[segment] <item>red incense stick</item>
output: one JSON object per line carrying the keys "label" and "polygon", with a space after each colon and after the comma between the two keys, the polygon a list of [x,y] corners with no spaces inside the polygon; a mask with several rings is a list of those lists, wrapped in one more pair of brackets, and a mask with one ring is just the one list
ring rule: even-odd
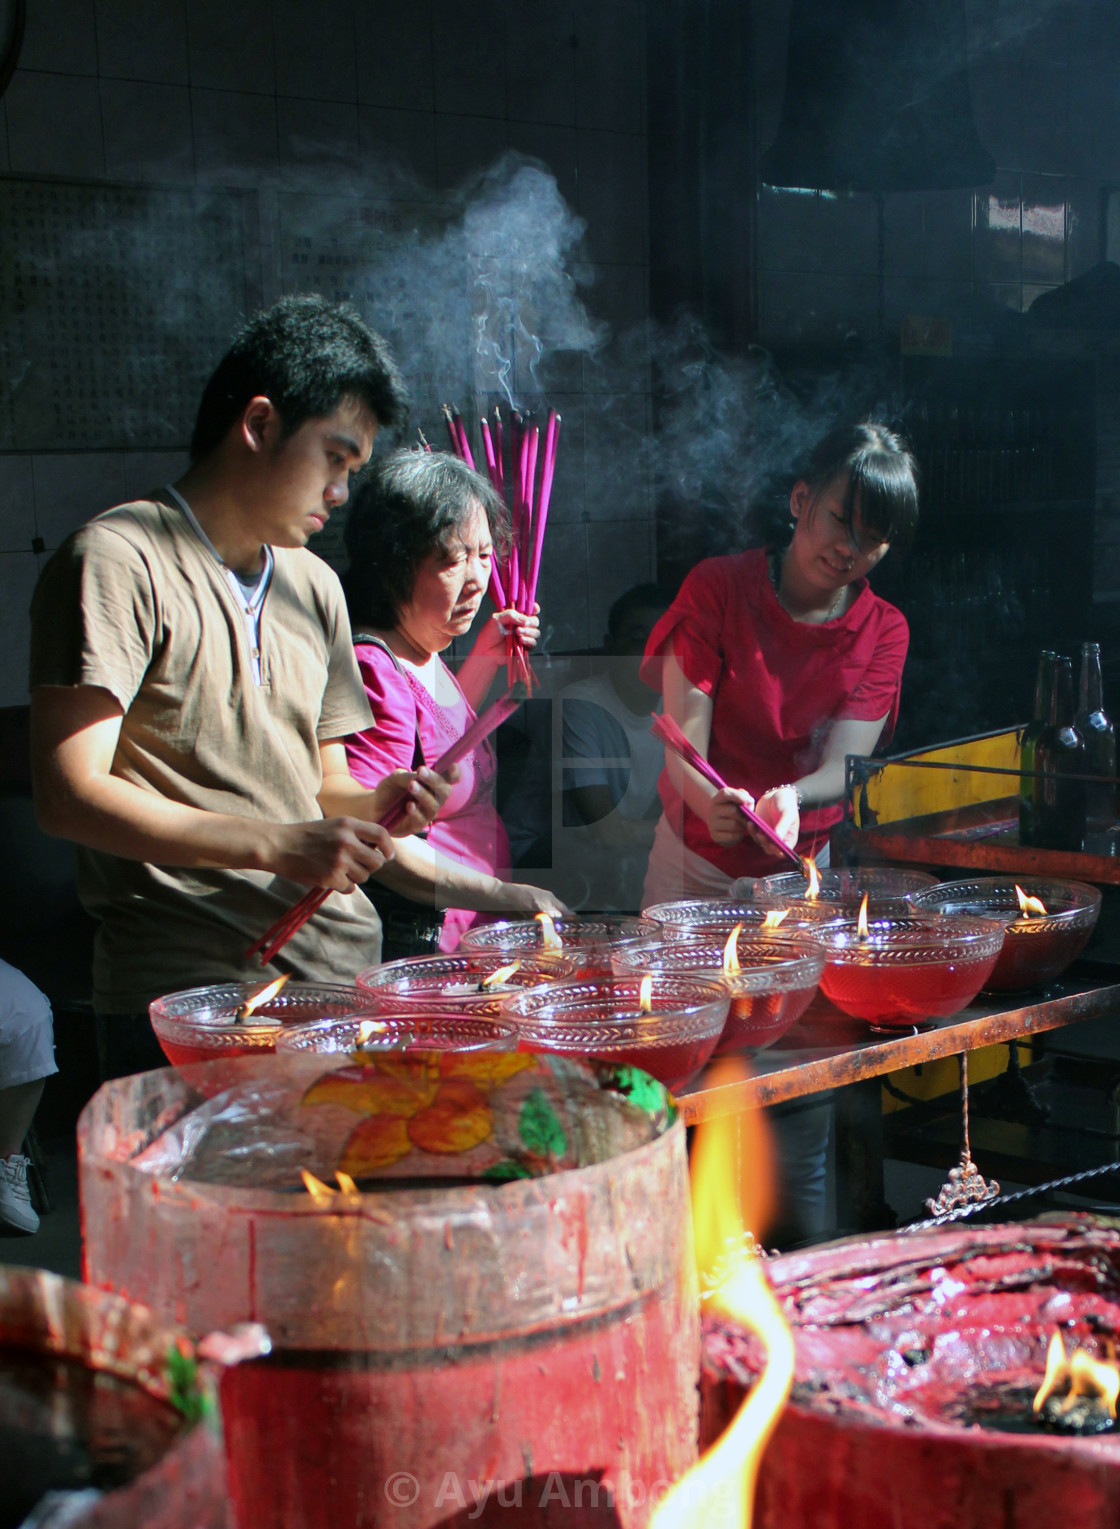
{"label": "red incense stick", "polygon": [[[472,751],[512,714],[527,696],[527,688],[519,681],[512,686],[476,719],[461,737],[440,756],[431,768],[436,774],[442,774]],[[282,947],[319,908],[330,894],[329,888],[313,888],[306,893],[245,952],[247,960],[259,954],[263,965],[268,964]],[[380,825],[392,832],[403,820],[410,798],[405,795],[379,818]]]}
{"label": "red incense stick", "polygon": [[[653,719],[651,730],[666,746],[718,790],[728,789],[727,784],[705,757],[699,752],[670,716],[662,714]],[[738,809],[747,819],[783,856],[792,861],[804,875],[806,867],[804,859],[781,839],[775,831],[751,809],[741,802]]]}

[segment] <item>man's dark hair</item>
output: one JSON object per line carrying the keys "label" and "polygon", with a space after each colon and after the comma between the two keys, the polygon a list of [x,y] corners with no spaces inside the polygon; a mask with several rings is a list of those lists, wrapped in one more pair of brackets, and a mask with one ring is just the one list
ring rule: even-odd
{"label": "man's dark hair", "polygon": [[631,587],[615,600],[608,611],[607,626],[609,635],[616,634],[624,621],[633,610],[665,612],[673,602],[675,592],[666,585],[649,582]]}
{"label": "man's dark hair", "polygon": [[344,534],[350,563],[343,582],[353,626],[391,629],[411,597],[419,565],[434,551],[447,549],[454,534],[480,505],[485,514],[496,550],[503,551],[509,542],[510,529],[507,505],[488,480],[451,454],[399,448],[383,457],[355,497]]}
{"label": "man's dark hair", "polygon": [[383,428],[396,428],[406,418],[408,399],[403,380],[385,340],[366,324],[354,307],[331,302],[317,294],[291,295],[249,320],[219,364],[204,390],[191,442],[191,458],[196,462],[216,450],[253,396],[265,395],[280,413],[285,437],[291,435],[309,419],[329,417],[346,399],[356,399],[365,405]]}

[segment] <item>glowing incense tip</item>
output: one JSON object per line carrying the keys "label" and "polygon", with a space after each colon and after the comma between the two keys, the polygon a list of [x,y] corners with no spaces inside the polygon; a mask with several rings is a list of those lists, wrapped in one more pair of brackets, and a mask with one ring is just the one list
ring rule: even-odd
{"label": "glowing incense tip", "polygon": [[1025,893],[1021,886],[1015,883],[1015,890],[1021,912],[1026,918],[1032,915],[1047,915],[1047,909],[1041,900]]}
{"label": "glowing incense tip", "polygon": [[869,937],[868,910],[869,894],[865,893],[862,899],[859,911],[857,923],[858,934],[861,941],[866,941]]}
{"label": "glowing incense tip", "polygon": [[653,980],[652,975],[648,974],[641,979],[639,986],[639,1008],[642,1013],[650,1013],[652,1009],[652,988]]}
{"label": "glowing incense tip", "polygon": [[765,916],[761,927],[764,932],[776,930],[789,915],[790,909],[769,911]]}
{"label": "glowing incense tip", "polygon": [[563,950],[563,942],[556,929],[554,921],[549,914],[541,912],[534,915],[535,921],[539,924],[541,931],[541,943],[543,948],[549,950]]}
{"label": "glowing incense tip", "polygon": [[268,1002],[280,992],[289,979],[290,974],[286,973],[263,986],[244,1000],[236,1012],[235,1019],[240,1020],[248,1019],[258,1007]]}
{"label": "glowing incense tip", "polygon": [[738,975],[741,969],[740,963],[737,955],[737,941],[743,927],[742,922],[738,922],[733,928],[724,946],[722,958],[722,966],[724,974],[728,976]]}
{"label": "glowing incense tip", "polygon": [[506,965],[498,968],[480,982],[479,986],[480,992],[499,986],[520,969],[521,961],[516,960]]}
{"label": "glowing incense tip", "polygon": [[304,1185],[316,1206],[320,1208],[328,1208],[337,1195],[336,1191],[305,1169],[301,1169],[300,1174]]}
{"label": "glowing incense tip", "polygon": [[821,884],[820,875],[814,859],[810,856],[805,861],[809,883],[805,895],[806,900],[815,901],[819,898]]}

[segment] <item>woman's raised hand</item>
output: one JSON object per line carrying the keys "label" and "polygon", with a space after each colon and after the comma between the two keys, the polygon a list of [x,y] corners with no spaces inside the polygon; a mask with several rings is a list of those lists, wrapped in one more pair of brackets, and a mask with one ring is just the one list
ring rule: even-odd
{"label": "woman's raised hand", "polygon": [[505,896],[508,900],[508,911],[527,917],[531,917],[538,913],[545,913],[552,917],[570,916],[572,911],[548,890],[528,884],[516,883],[507,883],[503,889]]}
{"label": "woman's raised hand", "polygon": [[494,613],[481,629],[472,650],[472,657],[487,657],[496,663],[505,660],[507,639],[511,631],[519,631],[523,647],[528,650],[536,646],[540,638],[539,605],[534,605],[533,614],[528,614],[511,607]]}
{"label": "woman's raised hand", "polygon": [[[798,792],[793,785],[781,785],[768,789],[757,801],[755,811],[777,834],[791,848],[795,847],[800,831]],[[759,841],[775,856],[777,851],[763,840]]]}

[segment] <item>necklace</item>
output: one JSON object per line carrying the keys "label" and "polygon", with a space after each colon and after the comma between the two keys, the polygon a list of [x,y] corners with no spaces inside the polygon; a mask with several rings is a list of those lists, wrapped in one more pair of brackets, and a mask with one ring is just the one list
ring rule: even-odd
{"label": "necklace", "polygon": [[[774,551],[768,558],[768,569],[772,585],[779,603],[795,620],[802,619],[794,615],[781,599],[781,591],[782,553]],[[824,624],[833,620],[841,613],[847,596],[849,585],[843,585],[837,592],[836,596],[829,608],[821,618],[818,624]]]}

